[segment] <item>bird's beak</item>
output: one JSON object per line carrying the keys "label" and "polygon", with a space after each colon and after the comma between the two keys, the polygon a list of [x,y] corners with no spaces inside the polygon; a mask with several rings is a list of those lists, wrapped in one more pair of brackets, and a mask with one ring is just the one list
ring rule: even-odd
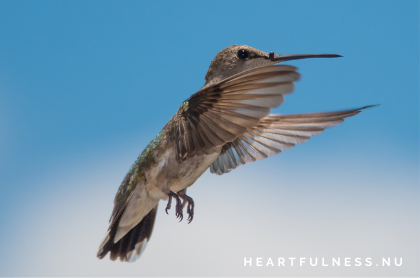
{"label": "bird's beak", "polygon": [[274,52],[270,52],[268,56],[265,56],[266,59],[270,59],[271,61],[280,62],[291,60],[305,59],[308,58],[331,58],[342,57],[341,55],[335,54],[286,54],[284,55],[274,54]]}

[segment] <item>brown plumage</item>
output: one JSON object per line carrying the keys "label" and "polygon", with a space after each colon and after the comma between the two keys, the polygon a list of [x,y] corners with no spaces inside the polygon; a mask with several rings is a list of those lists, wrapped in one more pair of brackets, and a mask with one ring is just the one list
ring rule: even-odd
{"label": "brown plumage", "polygon": [[293,91],[295,82],[301,77],[294,66],[274,65],[280,62],[294,59],[340,57],[339,55],[330,54],[278,55],[271,53],[266,53],[248,46],[234,45],[220,51],[212,62],[205,77],[206,83],[202,88],[181,104],[177,112],[141,154],[130,169],[119,188],[114,201],[114,206],[108,230],[97,254],[98,258],[103,259],[109,252],[111,260],[134,261],[140,256],[151,236],[159,201],[169,199],[166,210],[170,209],[171,199],[175,198],[176,216],[182,220],[184,205],[191,221],[194,214],[194,203],[191,197],[186,195],[186,189],[190,186],[210,167],[210,172],[222,175],[241,165],[276,154],[306,141],[312,136],[319,134],[325,129],[340,123],[346,118],[358,114],[363,108],[335,112],[289,115],[269,114],[271,109],[277,107],[283,103],[285,95]]}
{"label": "brown plumage", "polygon": [[285,115],[271,114],[261,119],[258,125],[249,129],[242,135],[238,137],[233,141],[225,144],[222,149],[220,156],[214,161],[210,167],[210,172],[220,175],[227,173],[239,166],[272,156],[277,154],[284,150],[292,148],[296,145],[307,141],[310,137],[320,134],[325,129],[336,125],[344,121],[344,118],[356,115],[364,109],[371,107],[370,105],[362,108],[332,112],[314,113],[290,115]]}

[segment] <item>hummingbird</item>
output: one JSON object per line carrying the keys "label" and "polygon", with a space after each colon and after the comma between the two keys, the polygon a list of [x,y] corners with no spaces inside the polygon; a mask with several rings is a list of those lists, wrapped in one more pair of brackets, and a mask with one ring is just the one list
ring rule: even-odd
{"label": "hummingbird", "polygon": [[97,257],[102,260],[110,251],[110,259],[132,262],[139,258],[151,237],[159,201],[167,199],[166,214],[175,199],[175,215],[181,222],[185,206],[188,217],[187,221],[192,222],[194,215],[194,200],[186,194],[187,189],[209,168],[211,173],[221,175],[229,172],[239,166],[272,156],[303,142],[331,127],[343,122],[344,118],[356,115],[369,106],[340,111],[288,115],[270,114],[270,109],[277,107],[283,103],[285,95],[293,92],[294,84],[300,77],[296,67],[278,64],[285,61],[312,58],[334,58],[343,56],[335,54],[308,54],[286,55],[267,53],[245,45],[232,45],[220,51],[212,61],[205,76],[205,85],[182,103],[176,113],[138,157],[127,173],[120,186],[114,200],[114,206],[106,235],[98,250]]}

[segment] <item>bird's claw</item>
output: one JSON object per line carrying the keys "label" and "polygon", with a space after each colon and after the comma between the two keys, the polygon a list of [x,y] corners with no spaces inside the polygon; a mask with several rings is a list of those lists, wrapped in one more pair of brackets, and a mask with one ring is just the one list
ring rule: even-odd
{"label": "bird's claw", "polygon": [[[183,219],[183,209],[186,205],[187,207],[188,219],[187,217],[188,225],[193,220],[194,214],[194,203],[193,199],[185,194],[185,192],[178,192],[178,194],[174,192],[170,191],[168,194],[169,197],[167,206],[166,207],[165,211],[168,215],[168,211],[171,207],[172,198],[174,198],[176,201],[175,215],[178,220],[179,218],[180,223]],[[182,197],[183,201],[182,204],[180,199],[180,197],[181,199]]]}
{"label": "bird's claw", "polygon": [[178,195],[174,192],[170,191],[168,194],[169,197],[167,206],[166,207],[165,211],[168,215],[168,211],[171,207],[172,198],[174,198],[176,201],[176,205],[175,212],[176,218],[179,218],[181,222],[183,218],[183,213],[182,209],[183,207],[181,203],[181,201]]}
{"label": "bird's claw", "polygon": [[167,205],[165,209],[166,214],[170,214],[168,212],[169,209],[170,211],[172,199],[172,195],[167,194],[169,195],[167,196],[169,196]]}
{"label": "bird's claw", "polygon": [[183,199],[183,203],[182,205],[184,208],[186,204],[187,206],[187,211],[188,215],[189,215],[187,220],[189,225],[193,219],[194,213],[194,202],[192,198],[186,195],[181,195],[179,196]]}
{"label": "bird's claw", "polygon": [[182,205],[180,200],[178,196],[177,200],[176,209],[176,214],[177,220],[179,217],[179,221],[180,223],[183,219],[183,214]]}

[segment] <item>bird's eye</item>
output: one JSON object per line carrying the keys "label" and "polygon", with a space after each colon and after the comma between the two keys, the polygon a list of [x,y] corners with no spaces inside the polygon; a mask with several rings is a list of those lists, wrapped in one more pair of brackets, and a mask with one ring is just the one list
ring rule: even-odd
{"label": "bird's eye", "polygon": [[243,49],[239,50],[238,49],[237,56],[238,58],[243,59],[247,59],[249,56],[249,52],[247,50]]}

